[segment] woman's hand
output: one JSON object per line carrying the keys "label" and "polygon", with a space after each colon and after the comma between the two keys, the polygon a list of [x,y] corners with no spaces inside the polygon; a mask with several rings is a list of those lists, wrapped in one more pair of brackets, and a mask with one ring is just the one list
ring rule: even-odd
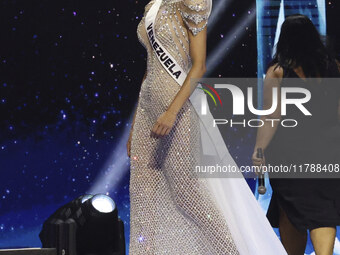
{"label": "woman's hand", "polygon": [[132,129],[131,129],[127,144],[126,143],[127,149],[127,154],[129,158],[131,155],[131,146],[132,132],[133,132]]}
{"label": "woman's hand", "polygon": [[257,155],[257,149],[255,149],[253,155],[252,154],[252,159],[253,165],[259,167],[256,169],[258,170],[254,172],[258,175],[260,172],[260,167],[265,165],[265,158],[263,154],[263,158],[258,158]]}
{"label": "woman's hand", "polygon": [[150,136],[154,138],[159,138],[169,134],[175,122],[177,116],[178,115],[174,113],[169,111],[167,111],[160,115],[160,116],[157,120],[152,129]]}

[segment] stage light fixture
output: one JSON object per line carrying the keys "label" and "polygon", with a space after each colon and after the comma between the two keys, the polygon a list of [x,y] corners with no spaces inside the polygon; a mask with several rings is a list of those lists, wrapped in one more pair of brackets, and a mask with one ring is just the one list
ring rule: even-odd
{"label": "stage light fixture", "polygon": [[40,234],[40,238],[44,248],[57,248],[58,254],[63,255],[125,255],[125,249],[124,224],[118,217],[118,211],[115,202],[109,196],[101,194],[95,195],[87,195],[81,196],[60,208],[44,223],[43,229]]}
{"label": "stage light fixture", "polygon": [[[125,248],[124,235],[124,229],[123,222],[118,219],[118,210],[113,200],[105,195],[99,194],[84,202],[82,205],[75,213],[72,217],[76,222],[78,227],[77,232],[77,250],[79,254],[124,254]],[[123,250],[123,253],[118,253]]]}
{"label": "stage light fixture", "polygon": [[41,241],[44,248],[57,247],[60,239],[56,233],[60,231],[62,224],[76,211],[83,201],[85,201],[94,195],[84,195],[75,199],[61,207],[55,212],[44,222],[42,230],[39,235]]}

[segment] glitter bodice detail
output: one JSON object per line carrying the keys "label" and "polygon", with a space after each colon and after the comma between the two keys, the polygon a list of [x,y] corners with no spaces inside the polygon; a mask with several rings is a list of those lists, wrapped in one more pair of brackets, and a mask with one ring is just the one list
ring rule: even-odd
{"label": "glitter bodice detail", "polygon": [[[147,38],[144,17],[138,26],[138,38],[147,50],[147,74],[140,90],[131,144],[131,171],[130,184],[131,222],[129,255],[156,255],[160,254],[183,255],[234,255],[239,254],[229,230],[227,221],[224,217],[209,193],[204,179],[197,178],[193,171],[195,165],[199,165],[201,152],[200,127],[199,119],[190,101],[186,102],[178,114],[176,121],[169,135],[159,139],[151,138],[150,132],[157,119],[167,108],[181,87],[168,73],[158,61]],[[206,27],[210,9],[210,0],[164,0],[158,12],[155,23],[155,32],[157,38],[184,70],[188,72],[191,67],[191,63],[189,51],[189,33],[196,35]],[[145,8],[145,15],[154,2],[151,1]]]}
{"label": "glitter bodice detail", "polygon": [[[158,39],[163,45],[182,67],[186,71],[190,70],[191,64],[189,50],[188,28],[195,36],[206,27],[211,6],[210,1],[206,0],[163,0],[162,4],[158,12],[155,23],[155,32]],[[145,9],[144,16],[138,26],[137,32],[139,40],[142,43],[149,53],[152,51],[151,46],[148,41],[145,28],[145,16],[155,1],[153,0],[146,5]]]}

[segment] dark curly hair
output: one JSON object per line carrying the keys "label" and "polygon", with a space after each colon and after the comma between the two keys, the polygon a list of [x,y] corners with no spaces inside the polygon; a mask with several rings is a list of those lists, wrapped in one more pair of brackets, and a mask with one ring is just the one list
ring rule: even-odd
{"label": "dark curly hair", "polygon": [[321,36],[312,22],[308,17],[300,14],[295,14],[287,17],[282,25],[279,40],[276,46],[276,53],[271,64],[272,65],[276,64],[285,69],[291,69],[301,66],[307,78],[308,77],[316,77],[318,76],[325,77],[330,75],[329,70],[334,69],[335,59],[332,55]]}

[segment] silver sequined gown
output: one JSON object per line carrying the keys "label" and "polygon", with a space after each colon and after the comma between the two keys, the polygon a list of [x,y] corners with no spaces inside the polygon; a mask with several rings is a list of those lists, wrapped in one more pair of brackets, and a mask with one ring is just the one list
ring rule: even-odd
{"label": "silver sequined gown", "polygon": [[[149,255],[167,254],[176,255],[239,254],[230,233],[226,221],[211,198],[204,180],[195,178],[192,170],[194,165],[198,165],[200,150],[200,137],[199,120],[190,101],[186,102],[178,115],[174,126],[169,135],[160,139],[150,138],[150,132],[156,120],[167,108],[174,98],[180,87],[160,64],[151,47],[146,34],[144,17],[138,27],[138,38],[148,52],[147,65],[147,76],[141,87],[132,138],[131,147],[131,175],[130,184],[131,222],[129,255]],[[191,67],[189,48],[188,33],[198,34],[206,25],[211,4],[209,0],[163,0],[155,22],[155,30],[157,38],[187,73]],[[154,2],[151,1],[145,8],[145,15]]]}

